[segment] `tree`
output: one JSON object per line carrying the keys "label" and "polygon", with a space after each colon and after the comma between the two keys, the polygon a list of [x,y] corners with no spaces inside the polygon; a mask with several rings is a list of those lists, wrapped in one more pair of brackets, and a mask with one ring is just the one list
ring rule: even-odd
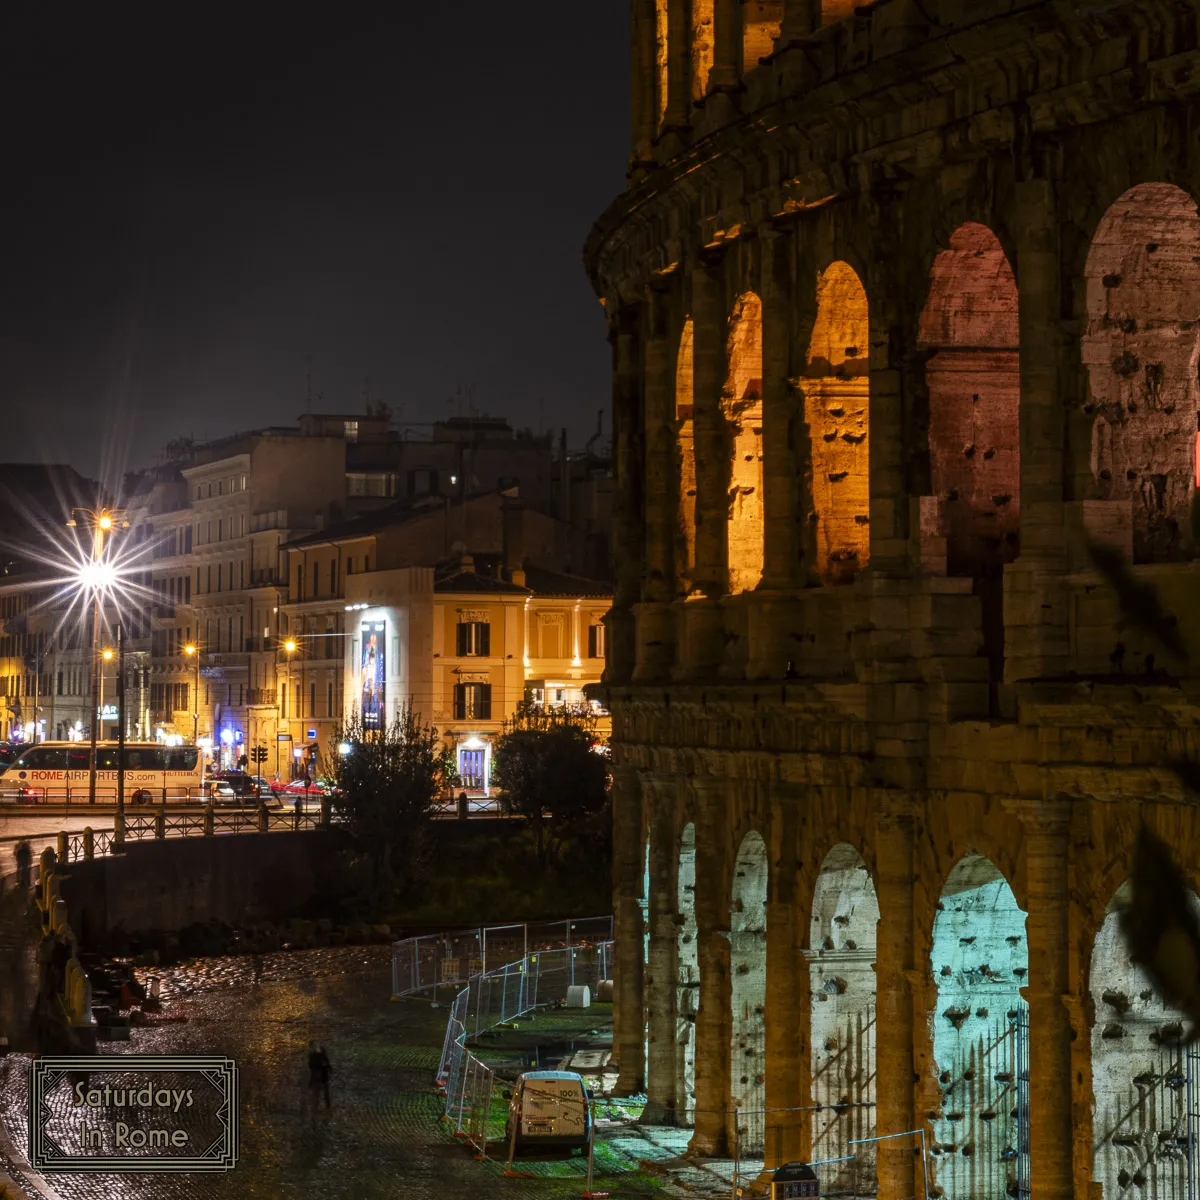
{"label": "tree", "polygon": [[432,809],[439,797],[457,781],[452,756],[435,729],[425,723],[406,705],[393,723],[380,731],[366,730],[356,710],[339,730],[334,740],[348,750],[334,754],[322,772],[334,787],[332,807],[347,818],[350,832],[366,852],[377,892],[387,898],[417,882]]}
{"label": "tree", "polygon": [[545,863],[547,831],[556,843],[587,824],[589,818],[602,810],[607,800],[608,774],[605,756],[596,752],[595,720],[588,715],[561,708],[542,709],[526,703],[506,724],[496,744],[493,760],[493,783],[501,790],[503,809],[526,816],[534,831],[539,862]]}

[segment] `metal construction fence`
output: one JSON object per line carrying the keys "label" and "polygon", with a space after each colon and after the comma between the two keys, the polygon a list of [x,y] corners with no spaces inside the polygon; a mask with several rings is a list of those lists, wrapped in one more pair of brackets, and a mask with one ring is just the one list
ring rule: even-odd
{"label": "metal construction fence", "polygon": [[488,1141],[503,1138],[507,1111],[502,1099],[496,1095],[494,1072],[468,1048],[468,1042],[487,1030],[535,1010],[565,1003],[570,988],[586,984],[594,994],[610,973],[613,941],[605,940],[593,944],[532,951],[517,960],[475,976],[455,997],[448,1021],[438,1073],[438,1083],[444,1090],[444,1116],[454,1124],[456,1134],[469,1140],[481,1153],[486,1154]]}
{"label": "metal construction fence", "polygon": [[444,986],[460,986],[498,966],[517,961],[534,951],[590,946],[613,939],[613,921],[611,916],[518,924],[496,925],[409,938],[393,943],[393,998],[415,995]]}

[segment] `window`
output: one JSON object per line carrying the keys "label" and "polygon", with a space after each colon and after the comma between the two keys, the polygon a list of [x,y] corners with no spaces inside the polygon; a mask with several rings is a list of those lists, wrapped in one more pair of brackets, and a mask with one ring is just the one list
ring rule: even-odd
{"label": "window", "polygon": [[212,566],[210,563],[207,567],[207,575],[206,592],[212,592]]}
{"label": "window", "polygon": [[312,593],[314,598],[318,597],[320,592],[319,581],[319,563],[314,562],[312,575],[313,577],[313,584]]}
{"label": "window", "polygon": [[371,568],[370,567],[370,558],[368,554],[364,559],[364,564],[363,569],[364,573],[369,573]]}
{"label": "window", "polygon": [[337,563],[335,559],[330,562],[330,596],[336,596],[337,592]]}
{"label": "window", "polygon": [[297,600],[303,599],[303,567],[298,564],[296,574],[296,582]]}
{"label": "window", "polygon": [[348,575],[353,573],[354,567],[354,561],[352,556],[348,556],[346,562],[346,574]]}
{"label": "window", "polygon": [[491,685],[478,683],[455,684],[454,695],[454,715],[456,720],[475,719],[489,720],[491,716]]}
{"label": "window", "polygon": [[356,442],[358,438],[358,420],[348,420],[344,422],[344,432],[345,440],[349,442]]}
{"label": "window", "polygon": [[295,685],[295,715],[302,718],[303,714],[301,705],[302,699],[302,692],[301,685],[298,681]]}
{"label": "window", "polygon": [[219,542],[224,540],[224,536],[223,532],[224,524],[223,519],[218,519],[217,526],[217,541]]}
{"label": "window", "polygon": [[335,715],[334,710],[334,686],[332,681],[327,682],[327,716],[331,717]]}
{"label": "window", "polygon": [[190,603],[191,599],[191,581],[190,575],[184,578],[184,603]]}
{"label": "window", "polygon": [[456,652],[458,656],[488,656],[490,652],[490,624],[485,622],[460,622],[457,627],[457,647]]}
{"label": "window", "polygon": [[601,659],[605,657],[605,629],[603,625],[597,624],[588,627],[588,657],[594,659]]}
{"label": "window", "polygon": [[222,564],[217,563],[217,590],[218,592],[222,591]]}
{"label": "window", "polygon": [[316,714],[316,683],[312,682],[310,685],[310,697],[309,695],[310,705],[309,716],[313,718]]}

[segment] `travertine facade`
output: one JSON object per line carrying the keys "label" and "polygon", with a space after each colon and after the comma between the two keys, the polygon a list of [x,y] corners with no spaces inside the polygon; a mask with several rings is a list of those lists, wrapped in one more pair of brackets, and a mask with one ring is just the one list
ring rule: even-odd
{"label": "travertine facade", "polygon": [[[615,1039],[622,1088],[648,1090],[650,1116],[693,1124],[695,1151],[760,1150],[769,1163],[842,1154],[853,1138],[925,1130],[932,1195],[1140,1198],[1181,1194],[1187,1179],[1186,1075],[1177,1022],[1130,967],[1112,916],[1142,818],[1167,838],[1189,870],[1200,860],[1200,815],[1165,762],[1197,752],[1200,565],[1190,520],[1200,408],[1200,2],[1123,0],[1067,5],[1038,0],[884,0],[865,6],[807,0],[633,0],[633,152],[628,189],[596,223],[585,257],[609,323],[614,365],[617,579],[606,674],[613,717],[619,975]],[[1120,547],[1176,614],[1189,657],[1173,656],[1127,620],[1085,551],[1085,535]],[[897,1200],[924,1192],[920,1150],[911,1136],[861,1150],[851,1185]]]}

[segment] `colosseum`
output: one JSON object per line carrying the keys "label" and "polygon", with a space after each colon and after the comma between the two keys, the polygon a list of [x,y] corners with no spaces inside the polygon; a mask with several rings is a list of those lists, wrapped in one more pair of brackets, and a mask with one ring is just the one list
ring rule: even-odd
{"label": "colosseum", "polygon": [[1200,544],[1190,513],[1200,467],[1200,0],[688,0],[632,0],[632,147],[627,188],[598,220],[586,248],[587,269],[605,309],[613,355],[618,578],[605,683],[612,712],[618,965],[614,1041],[623,1092],[647,1094],[646,1121],[689,1126],[692,1153],[820,1163],[824,1189],[904,1200],[918,1196],[1131,1200],[1200,1194],[1200,1077],[1184,1016],[1161,1001],[1117,932],[1135,840],[1143,821],[1172,845],[1193,887],[1200,872],[1200,818],[1175,762],[1199,758]]}

